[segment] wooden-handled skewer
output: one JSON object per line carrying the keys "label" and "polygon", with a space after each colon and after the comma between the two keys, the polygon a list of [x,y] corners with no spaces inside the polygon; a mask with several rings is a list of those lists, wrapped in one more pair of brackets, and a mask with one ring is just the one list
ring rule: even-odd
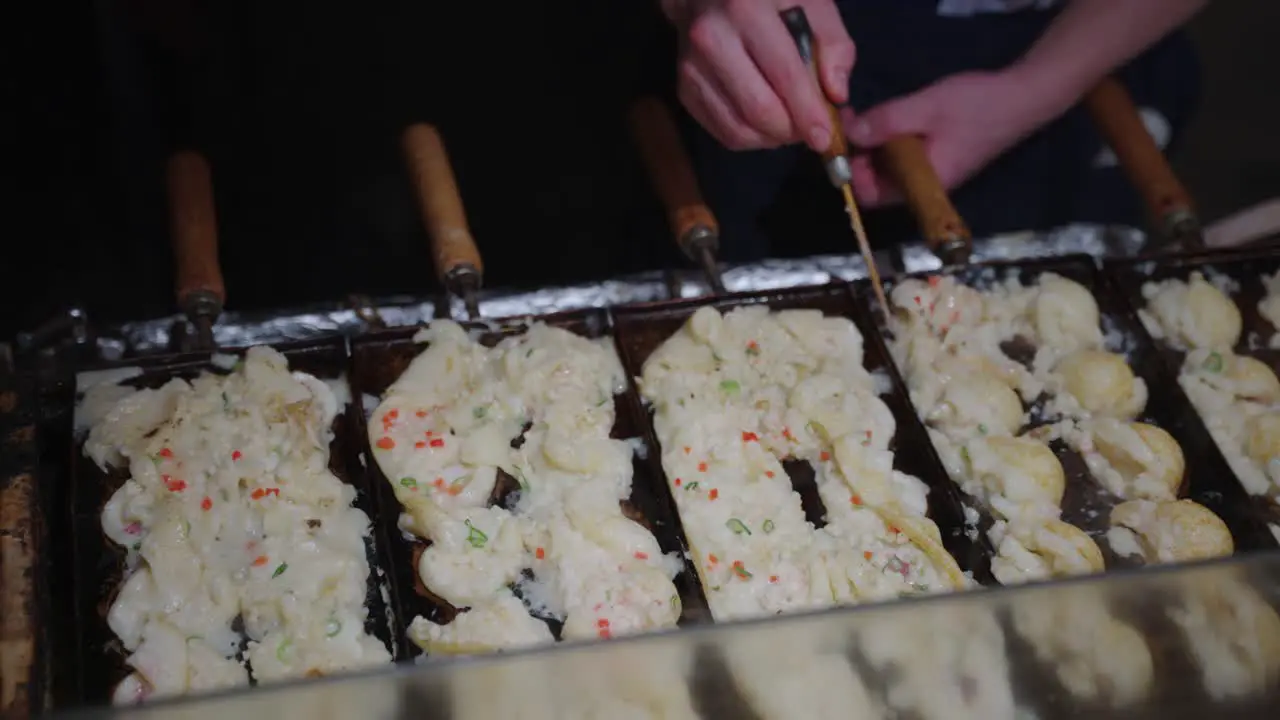
{"label": "wooden-handled skewer", "polygon": [[1143,197],[1155,229],[1169,241],[1190,248],[1204,247],[1201,227],[1191,196],[1174,173],[1168,161],[1143,122],[1139,111],[1125,87],[1114,77],[1106,77],[1085,96],[1085,105],[1098,129],[1116,156],[1120,166]]}
{"label": "wooden-handled skewer", "polygon": [[210,169],[204,157],[195,151],[184,150],[175,153],[168,158],[166,182],[169,200],[170,223],[176,270],[176,292],[178,305],[189,317],[195,326],[200,349],[213,349],[212,326],[224,307],[226,295],[218,254],[217,224]]}
{"label": "wooden-handled skewer", "polygon": [[714,294],[723,294],[725,289],[716,261],[720,230],[716,218],[702,197],[692,164],[686,152],[673,117],[664,103],[655,97],[644,97],[635,102],[628,113],[632,136],[655,191],[664,205],[670,226],[680,249],[701,267]]}
{"label": "wooden-handled skewer", "polygon": [[471,319],[479,319],[480,313],[476,295],[482,285],[483,265],[480,254],[468,225],[463,204],[446,150],[439,132],[434,126],[424,123],[415,123],[407,128],[403,135],[403,147],[409,172],[417,197],[424,224],[430,238],[436,271],[443,286],[450,292],[462,298]]}
{"label": "wooden-handled skewer", "polygon": [[947,264],[967,263],[972,251],[972,235],[956,209],[928,157],[922,140],[916,136],[900,136],[890,140],[877,151],[877,159],[902,189],[907,203],[918,221],[922,235],[931,250]]}
{"label": "wooden-handled skewer", "polygon": [[[889,306],[859,210],[852,192],[850,170],[847,156],[848,150],[837,108],[827,100],[827,107],[831,124],[831,139],[828,147],[821,155],[830,180],[842,193],[853,231],[865,263],[882,312],[889,313]],[[819,56],[820,52],[803,8],[798,6],[781,11],[781,18],[796,44],[802,58],[810,70],[818,91],[825,98],[825,94],[819,73]]]}

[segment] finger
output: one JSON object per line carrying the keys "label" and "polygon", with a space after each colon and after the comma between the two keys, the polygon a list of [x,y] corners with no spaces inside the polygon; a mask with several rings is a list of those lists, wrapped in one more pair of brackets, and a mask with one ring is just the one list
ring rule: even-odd
{"label": "finger", "polygon": [[748,126],[725,97],[724,92],[715,80],[702,70],[696,61],[688,60],[681,63],[680,80],[677,90],[679,98],[693,117],[725,147],[732,150],[742,150],[775,146],[774,142]]}
{"label": "finger", "polygon": [[869,155],[864,154],[851,158],[850,166],[851,174],[851,185],[855,195],[860,204],[868,208],[884,206],[902,202],[902,194],[892,181],[874,166]]}
{"label": "finger", "polygon": [[855,117],[852,113],[844,115],[846,137],[857,146],[865,149],[876,147],[897,136],[911,134],[924,134],[931,122],[934,112],[933,104],[926,90],[878,105]]}
{"label": "finger", "polygon": [[856,48],[846,29],[835,3],[830,0],[810,0],[804,4],[818,47],[819,70],[827,97],[836,104],[842,104],[848,101],[849,77],[856,60]]}
{"label": "finger", "polygon": [[[725,15],[707,12],[694,21],[688,32],[689,42],[708,77],[713,77],[725,91],[725,96],[750,128],[780,143],[792,141],[796,135],[787,107],[762,74],[760,68],[748,53],[741,36]],[[762,3],[750,3],[749,7],[755,7],[757,15],[764,12]],[[787,47],[793,47],[787,38]]]}
{"label": "finger", "polygon": [[801,57],[789,32],[776,14],[768,10],[764,3],[745,3],[739,6],[743,8],[734,18],[739,28],[746,49],[775,93],[785,106],[792,132],[786,140],[801,138],[811,147],[820,152],[828,149],[831,143],[831,122],[826,100],[819,85]]}

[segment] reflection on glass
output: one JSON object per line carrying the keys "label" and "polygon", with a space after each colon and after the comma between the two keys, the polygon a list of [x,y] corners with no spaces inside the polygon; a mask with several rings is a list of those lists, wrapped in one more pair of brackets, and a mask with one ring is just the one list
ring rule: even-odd
{"label": "reflection on glass", "polygon": [[760,720],[780,720],[799,717],[842,717],[855,719],[880,717],[862,680],[846,655],[850,638],[837,634],[826,634],[822,626],[811,623],[791,630],[781,628],[728,639],[723,645],[723,655],[731,671],[737,689]]}
{"label": "reflection on glass", "polygon": [[1079,702],[1119,708],[1127,707],[1147,697],[1153,681],[1153,661],[1151,653],[1141,634],[1132,626],[1116,618],[1107,608],[1105,595],[1083,591],[1061,596],[1045,595],[1040,603],[1015,603],[1011,608],[1012,623],[1043,665],[1052,669],[1061,685]]}
{"label": "reflection on glass", "polygon": [[1007,718],[1015,714],[1003,633],[990,610],[979,605],[968,605],[922,613],[909,624],[865,624],[858,632],[858,649],[879,676],[889,708],[914,715],[922,720],[941,720],[955,718]]}
{"label": "reflection on glass", "polygon": [[1180,605],[1172,605],[1165,612],[1183,634],[1188,650],[1200,672],[1205,691],[1215,700],[1249,697],[1273,688],[1280,673],[1280,616],[1249,585],[1234,579],[1203,585],[1185,585]]}
{"label": "reflection on glass", "polygon": [[263,716],[278,720],[333,718],[516,718],[534,720],[745,718],[905,718],[927,720],[1130,717],[1273,718],[1280,697],[1280,617],[1275,611],[1280,587],[1280,553],[1188,567],[1167,568],[977,593],[967,593],[739,623],[725,623],[603,643],[558,645],[546,649],[460,660],[439,658],[358,677],[336,678],[156,704],[146,709],[120,708],[94,711],[96,717],[200,720]]}

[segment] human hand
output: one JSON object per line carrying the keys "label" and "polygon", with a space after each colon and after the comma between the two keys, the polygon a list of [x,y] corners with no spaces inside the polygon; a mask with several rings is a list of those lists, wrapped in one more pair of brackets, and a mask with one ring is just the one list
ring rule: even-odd
{"label": "human hand", "polygon": [[[958,186],[994,159],[1066,109],[1066,105],[1031,88],[1013,71],[998,72],[969,72],[949,76],[915,93],[883,103],[858,116],[849,111],[841,113],[847,138],[861,150],[873,149],[898,136],[917,135],[922,137],[929,158],[942,184],[948,189]],[[873,164],[869,155],[863,154],[851,159],[852,187],[861,204],[872,207],[901,202],[902,194],[893,179]]]}
{"label": "human hand", "polygon": [[778,14],[784,9],[799,6],[806,11],[818,48],[819,73],[828,99],[842,104],[847,98],[848,77],[854,63],[855,48],[844,27],[833,0],[678,0],[666,4],[668,12],[680,35],[680,54],[677,91],[680,99],[692,116],[726,147],[735,150],[766,148],[803,141],[819,152],[828,149],[832,130],[827,104]]}

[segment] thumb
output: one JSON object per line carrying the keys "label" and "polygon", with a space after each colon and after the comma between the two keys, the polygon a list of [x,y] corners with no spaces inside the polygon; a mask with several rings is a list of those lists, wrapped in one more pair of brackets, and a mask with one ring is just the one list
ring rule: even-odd
{"label": "thumb", "polygon": [[831,0],[811,0],[805,4],[805,11],[809,19],[817,47],[818,70],[827,98],[838,106],[848,101],[849,77],[855,62],[856,52],[855,46],[846,29],[835,3]]}
{"label": "thumb", "polygon": [[928,99],[919,92],[880,104],[859,115],[845,114],[842,119],[846,135],[854,144],[862,148],[873,148],[883,144],[893,137],[910,134],[922,134],[926,129],[928,114]]}

